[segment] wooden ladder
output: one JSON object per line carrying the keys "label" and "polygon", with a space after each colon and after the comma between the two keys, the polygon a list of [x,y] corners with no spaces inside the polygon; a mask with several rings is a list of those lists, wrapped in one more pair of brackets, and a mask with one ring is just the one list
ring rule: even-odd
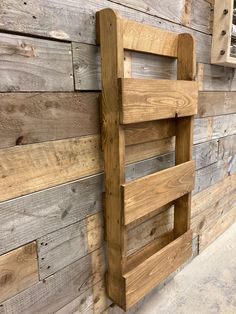
{"label": "wooden ladder", "polygon": [[[105,212],[108,268],[106,282],[108,296],[125,311],[130,308],[190,257],[192,253],[192,233],[190,229],[191,201],[191,192],[194,187],[195,163],[192,159],[193,117],[197,112],[198,85],[195,81],[195,40],[190,34],[179,34],[168,32],[129,20],[121,19],[117,13],[110,9],[105,9],[97,13],[97,39],[101,49],[102,71],[102,92],[101,107],[102,133],[101,137],[104,156],[105,188]],[[165,127],[169,128],[175,137],[175,166],[129,182],[125,183],[125,145],[148,141],[165,137]],[[128,225],[170,203],[174,202],[174,224],[173,237],[163,248],[155,241],[130,256],[126,254],[127,231]],[[177,58],[177,80],[155,80],[124,78],[124,49]],[[157,124],[159,119],[163,119],[161,124]]]}

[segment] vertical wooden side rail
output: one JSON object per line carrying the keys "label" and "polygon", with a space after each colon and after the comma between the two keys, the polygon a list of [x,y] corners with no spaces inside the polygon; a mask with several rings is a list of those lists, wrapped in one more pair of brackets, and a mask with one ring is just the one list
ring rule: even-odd
{"label": "vertical wooden side rail", "polygon": [[[195,80],[196,74],[196,64],[195,45],[195,41],[193,37],[189,34],[179,34],[178,44],[178,48],[177,71],[177,80]],[[194,116],[188,116],[186,117],[176,118],[176,151],[175,157],[176,165],[192,160],[193,132]],[[190,192],[175,201],[174,220],[174,237],[177,238],[183,234],[190,229],[191,209],[191,192]]]}
{"label": "vertical wooden side rail", "polygon": [[120,119],[119,115],[120,109],[120,97],[118,87],[118,77],[124,77],[124,61],[123,34],[122,25],[114,12],[110,9],[106,9],[97,13],[97,23],[99,35],[97,37],[100,42],[101,52],[101,59],[106,61],[102,63],[102,134],[104,158],[105,186],[105,203],[107,251],[108,270],[107,275],[107,291],[110,298],[124,308],[125,306],[125,283],[122,274],[122,262],[126,245],[124,227],[122,213],[121,184],[125,183],[125,149],[124,132],[123,127],[120,123]]}

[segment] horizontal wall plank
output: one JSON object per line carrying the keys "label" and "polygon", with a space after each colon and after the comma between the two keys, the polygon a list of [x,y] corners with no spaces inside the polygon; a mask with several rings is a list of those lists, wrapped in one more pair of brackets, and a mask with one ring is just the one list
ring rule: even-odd
{"label": "horizontal wall plank", "polygon": [[126,225],[142,217],[174,200],[175,200],[191,191],[194,187],[195,163],[193,160],[185,163],[169,168],[157,173],[149,175],[131,182],[125,183],[122,188],[124,207],[124,224]]}
{"label": "horizontal wall plank", "polygon": [[225,231],[233,224],[236,222],[236,206],[233,207],[233,208],[222,217],[220,217],[216,222],[215,220],[215,224],[211,226],[202,232],[199,237],[199,249],[200,253],[205,249],[214,241]]}
{"label": "horizontal wall plank", "polygon": [[97,173],[102,170],[102,161],[99,148],[99,140],[98,136],[90,136],[83,138],[75,138],[66,140],[62,140],[22,146],[14,148],[8,148],[0,150],[0,167],[1,171],[0,192],[0,201],[6,200],[33,192],[66,182]]}
{"label": "horizontal wall plank", "polygon": [[236,92],[205,92],[201,91],[203,92],[199,92],[198,113],[198,117],[206,117],[220,115],[224,115],[236,113]]}
{"label": "horizontal wall plank", "polygon": [[46,235],[37,240],[38,246],[39,268],[39,272],[41,280],[53,274],[64,267],[74,262],[102,246],[103,242],[103,223],[102,214],[99,213],[94,215],[90,216],[83,220],[67,227]]}
{"label": "horizontal wall plank", "polygon": [[122,99],[121,112],[121,123],[123,124],[136,123],[146,121],[179,117],[194,115],[197,113],[197,103],[198,93],[197,82],[186,81],[160,80],[132,79],[130,78],[125,78],[120,80],[120,91]]}
{"label": "horizontal wall plank", "polygon": [[98,99],[98,93],[19,93],[0,93],[0,148],[33,143],[94,134],[98,134],[99,130]]}
{"label": "horizontal wall plank", "polygon": [[106,293],[105,285],[103,281],[101,281],[95,285],[91,288],[87,290],[77,298],[56,312],[54,313],[57,314],[73,314],[78,313],[82,314],[97,313],[106,313],[106,311],[109,306],[112,302],[107,298]]}
{"label": "horizontal wall plank", "polygon": [[120,4],[151,15],[166,19],[172,22],[185,25],[191,28],[207,33],[211,33],[211,8],[210,4],[203,0],[188,1],[188,2],[181,0],[177,1],[174,6],[171,0],[164,2],[160,0],[156,1],[144,0],[139,1],[135,0],[111,0],[111,2],[115,2]]}
{"label": "horizontal wall plank", "polygon": [[[71,44],[46,40],[1,33],[0,42],[0,91],[70,91],[74,90],[72,62]],[[17,20],[15,16],[13,20]]]}
{"label": "horizontal wall plank", "polygon": [[52,6],[47,0],[26,2],[26,6],[23,2],[12,0],[9,6],[9,0],[2,0],[1,7],[1,29],[6,30],[31,34],[36,35],[62,39],[66,40],[82,42],[90,44],[95,44],[96,40],[95,25],[95,13],[101,9],[109,7],[119,11],[123,17],[166,30],[177,32],[185,32],[193,34],[196,38],[197,42],[197,49],[198,61],[205,63],[210,62],[210,54],[211,36],[168,21],[166,19],[162,19],[104,0],[97,1],[89,0],[85,2],[82,0],[72,0],[68,3],[54,1]]}
{"label": "horizontal wall plank", "polygon": [[227,171],[229,172],[227,173],[232,175],[232,174],[236,173],[236,135],[231,135],[233,136],[228,136],[219,140],[219,154],[220,158],[224,160],[227,164],[228,166]]}
{"label": "horizontal wall plank", "polygon": [[41,281],[32,286],[28,289],[5,301],[0,308],[0,313],[7,313],[50,314],[55,312],[79,296],[99,282],[104,278],[106,264],[104,258],[104,253],[102,249],[99,249],[86,256],[65,268],[56,274],[51,276],[43,281]]}
{"label": "horizontal wall plank", "polygon": [[228,136],[228,135],[232,135],[236,134],[236,114],[232,114],[230,115],[226,115],[204,118],[199,118],[194,120],[194,143],[196,143],[205,142],[210,140]]}
{"label": "horizontal wall plank", "polygon": [[39,281],[38,272],[37,254],[36,247],[36,242],[31,242],[33,243],[28,244],[6,254],[0,256],[0,302],[10,298],[20,292],[28,288],[33,285]]}
{"label": "horizontal wall plank", "polygon": [[199,86],[200,90],[209,91],[236,91],[236,77],[234,69],[229,67],[224,67],[216,65],[206,64],[198,64],[198,81],[200,82]]}

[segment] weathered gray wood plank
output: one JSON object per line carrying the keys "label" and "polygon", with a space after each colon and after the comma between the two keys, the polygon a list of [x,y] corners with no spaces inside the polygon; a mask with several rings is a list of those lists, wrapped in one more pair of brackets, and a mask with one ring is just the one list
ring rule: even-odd
{"label": "weathered gray wood plank", "polygon": [[142,12],[162,18],[169,20],[169,21],[184,25],[197,30],[207,33],[211,33],[211,8],[210,4],[203,0],[187,1],[181,0],[177,1],[169,0],[163,2],[162,0],[155,1],[151,0],[140,0],[142,1],[134,0],[110,0],[111,2],[115,2]]}
{"label": "weathered gray wood plank", "polygon": [[232,175],[233,174],[236,172],[236,135],[231,135],[233,136],[228,136],[219,140],[219,157],[226,162],[228,166],[227,170],[228,174]]}
{"label": "weathered gray wood plank", "polygon": [[104,275],[106,266],[103,249],[99,249],[86,256],[55,274],[24,291],[4,302],[0,308],[0,313],[3,314],[9,313],[40,314],[50,314],[54,313],[68,303],[82,294],[104,278]]}
{"label": "weathered gray wood plank", "polygon": [[211,92],[199,92],[198,113],[198,117],[206,117],[220,115],[235,113],[236,113],[236,92],[218,92],[215,91]]}
{"label": "weathered gray wood plank", "polygon": [[3,148],[12,146],[67,138],[93,134],[98,134],[99,130],[98,99],[98,93],[0,93],[0,148]]}
{"label": "weathered gray wood plank", "polygon": [[194,120],[194,143],[198,143],[208,141],[214,139],[216,139],[230,135],[236,134],[236,114],[232,114],[230,115],[216,116],[212,117],[202,118],[198,118]]}
{"label": "weathered gray wood plank", "polygon": [[[207,64],[198,64],[198,79],[200,82],[200,90],[209,91],[236,91],[236,76],[235,71],[233,68]],[[199,71],[200,68],[200,73]]]}
{"label": "weathered gray wood plank", "polygon": [[68,227],[58,230],[42,237],[37,240],[39,264],[39,275],[41,280],[45,278],[86,255],[99,248],[103,245],[103,234],[104,234],[102,213],[100,212],[79,222],[68,226]]}
{"label": "weathered gray wood plank", "polygon": [[39,1],[35,0],[28,2],[20,2],[16,0],[2,0],[1,4],[0,13],[1,20],[0,29],[31,34],[36,35],[93,44],[96,42],[95,25],[95,12],[108,7],[112,8],[119,11],[123,17],[164,29],[177,32],[188,32],[194,35],[197,41],[197,49],[198,61],[205,63],[210,62],[210,54],[211,36],[191,29],[148,14],[141,12],[104,0],[97,1],[93,0],[84,1],[82,0],[70,0],[68,3],[61,0],[52,0],[54,1],[43,0]]}
{"label": "weathered gray wood plank", "polygon": [[[70,44],[40,39],[1,33],[0,40],[0,91],[71,91],[74,90],[71,47]],[[17,20],[15,16],[13,20]]]}

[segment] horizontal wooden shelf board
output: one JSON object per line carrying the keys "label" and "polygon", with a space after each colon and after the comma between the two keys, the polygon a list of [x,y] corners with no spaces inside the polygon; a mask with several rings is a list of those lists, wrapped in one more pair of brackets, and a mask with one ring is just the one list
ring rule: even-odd
{"label": "horizontal wooden shelf board", "polygon": [[168,32],[143,24],[130,20],[122,20],[123,30],[123,43],[124,49],[132,50],[137,51],[161,55],[172,57],[177,57],[178,40],[178,33]]}
{"label": "horizontal wooden shelf board", "polygon": [[173,272],[181,265],[191,257],[192,253],[192,234],[191,229],[181,236],[150,257],[132,270],[122,276],[125,278],[126,286],[126,308],[128,309],[144,296]]}
{"label": "horizontal wooden shelf board", "polygon": [[124,207],[124,223],[126,225],[137,219],[141,218],[142,216],[146,215],[160,207],[190,192],[194,187],[195,165],[195,161],[191,161],[184,163],[141,178],[124,184],[121,187],[123,195]]}
{"label": "horizontal wooden shelf board", "polygon": [[120,87],[122,96],[121,115],[121,123],[123,124],[136,123],[146,121],[195,115],[197,112],[198,90],[198,83],[194,81],[158,80],[136,79],[124,78],[120,80]]}

